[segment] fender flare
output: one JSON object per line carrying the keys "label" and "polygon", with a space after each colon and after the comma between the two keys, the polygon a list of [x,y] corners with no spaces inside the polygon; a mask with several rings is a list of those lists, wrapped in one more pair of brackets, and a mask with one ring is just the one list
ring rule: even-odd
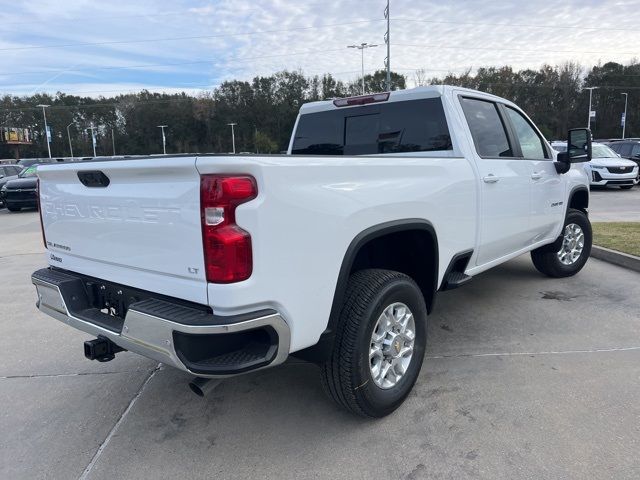
{"label": "fender flare", "polygon": [[355,236],[347,248],[342,261],[336,284],[331,308],[326,328],[316,344],[300,351],[292,353],[293,356],[312,362],[320,363],[328,359],[333,347],[337,325],[351,269],[359,251],[370,241],[388,234],[411,230],[419,230],[427,232],[431,237],[434,248],[433,290],[429,299],[425,298],[427,305],[428,312],[431,312],[438,286],[439,264],[439,257],[438,240],[435,229],[429,221],[422,219],[410,218],[387,222],[369,227]]}
{"label": "fender flare", "polygon": [[[587,186],[583,185],[579,185],[572,188],[568,196],[567,205],[566,204],[565,218],[568,213],[570,206],[575,195],[580,192],[585,192],[587,196],[587,200],[589,200],[589,189]],[[584,208],[588,209],[588,203],[587,201],[587,206]]]}
{"label": "fender flare", "polygon": [[[333,331],[339,316],[351,269],[355,259],[360,249],[370,241],[388,234],[411,230],[421,230],[426,232],[431,236],[435,251],[433,280],[434,290],[434,296],[438,286],[439,260],[438,238],[434,227],[429,221],[422,219],[411,218],[392,221],[372,226],[359,233],[351,242],[345,252],[339,273],[334,293],[332,305],[327,327],[327,331]],[[427,305],[429,311],[431,311],[431,305]]]}

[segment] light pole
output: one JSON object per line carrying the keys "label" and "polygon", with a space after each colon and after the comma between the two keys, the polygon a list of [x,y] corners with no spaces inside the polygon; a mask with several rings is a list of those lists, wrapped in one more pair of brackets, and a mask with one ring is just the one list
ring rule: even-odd
{"label": "light pole", "polygon": [[621,94],[625,96],[625,106],[623,119],[622,126],[622,138],[624,141],[625,137],[626,124],[627,112],[627,107],[628,93],[623,93]]}
{"label": "light pole", "polygon": [[168,125],[159,125],[158,128],[161,128],[162,134],[163,152],[163,154],[167,155],[166,154],[166,139],[164,131],[164,128],[168,128]]}
{"label": "light pole", "polygon": [[387,56],[385,60],[386,74],[386,87],[387,91],[391,91],[391,72],[390,59],[391,55],[390,32],[390,0],[387,0],[387,5],[384,11],[384,15],[386,19],[387,29],[384,39],[386,44],[387,50]]}
{"label": "light pole", "polygon": [[112,135],[112,140],[113,156],[116,156],[115,141],[114,130],[112,127],[111,131]]}
{"label": "light pole", "polygon": [[592,107],[592,93],[594,89],[598,89],[600,87],[586,87],[585,89],[590,91],[589,98],[589,106],[588,119],[588,123],[587,128],[591,129],[590,128],[591,119]]}
{"label": "light pole", "polygon": [[235,140],[234,127],[238,124],[236,123],[228,123],[227,125],[231,126],[232,138],[232,153],[235,154],[236,152],[235,144]]}
{"label": "light pole", "polygon": [[68,138],[70,151],[70,155],[73,160],[74,157],[73,152],[71,139],[69,127],[74,124],[73,123],[72,121],[71,123],[67,125],[66,129],[68,134]]}
{"label": "light pole", "polygon": [[364,96],[365,92],[364,69],[364,50],[367,48],[371,48],[379,46],[376,44],[369,44],[365,42],[358,45],[348,45],[347,48],[355,48],[361,51],[361,60],[362,82],[362,93]]}
{"label": "light pole", "polygon": [[86,129],[86,131],[91,130],[92,141],[93,151],[93,156],[95,157],[97,156],[96,151],[96,140],[94,132],[94,130],[98,128],[96,127],[92,124],[91,126]]}
{"label": "light pole", "polygon": [[45,109],[51,105],[43,104],[38,104],[37,107],[41,107],[43,112],[45,131],[45,137],[48,151],[48,155],[50,159],[51,157],[50,140],[49,130],[48,129]]}

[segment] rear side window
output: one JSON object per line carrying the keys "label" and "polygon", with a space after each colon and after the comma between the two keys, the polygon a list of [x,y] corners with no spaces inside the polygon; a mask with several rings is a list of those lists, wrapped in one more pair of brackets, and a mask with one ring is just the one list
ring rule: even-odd
{"label": "rear side window", "polygon": [[461,98],[461,104],[474,141],[477,153],[482,157],[494,158],[515,156],[509,143],[505,128],[497,110],[497,106],[493,102],[469,98]]}
{"label": "rear side window", "polygon": [[625,156],[627,157],[631,156],[631,152],[632,144],[628,143],[625,143],[621,145],[617,151],[621,156]]}
{"label": "rear side window", "polygon": [[547,150],[544,148],[542,139],[523,115],[510,107],[506,107],[505,109],[510,120],[521,148],[523,158],[536,160],[548,158]]}
{"label": "rear side window", "polygon": [[296,131],[292,150],[292,154],[341,155],[360,155],[411,152],[452,150],[452,144],[441,100],[440,98],[433,98],[380,104],[365,106],[339,109],[301,115]]}

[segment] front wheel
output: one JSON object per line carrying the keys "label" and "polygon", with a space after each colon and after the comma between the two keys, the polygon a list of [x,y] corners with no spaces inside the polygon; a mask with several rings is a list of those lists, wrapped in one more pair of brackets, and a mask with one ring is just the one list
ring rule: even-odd
{"label": "front wheel", "polygon": [[565,220],[563,231],[560,237],[552,244],[541,247],[531,252],[532,261],[537,270],[546,275],[557,278],[572,276],[579,272],[585,265],[590,255],[592,244],[592,231],[590,222],[586,214],[580,210],[570,209]]}
{"label": "front wheel", "polygon": [[634,187],[634,185],[623,185],[625,186],[620,186],[621,189],[625,189],[626,190],[630,189]]}
{"label": "front wheel", "polygon": [[21,210],[21,207],[12,206],[8,204],[6,206],[9,211],[12,212],[16,212]]}
{"label": "front wheel", "polygon": [[356,272],[350,277],[336,332],[336,337],[330,357],[321,367],[322,384],[326,392],[336,403],[355,414],[366,417],[383,417],[397,409],[409,394],[420,372],[426,345],[426,321],[427,313],[424,298],[418,286],[410,277],[395,271],[369,269]]}

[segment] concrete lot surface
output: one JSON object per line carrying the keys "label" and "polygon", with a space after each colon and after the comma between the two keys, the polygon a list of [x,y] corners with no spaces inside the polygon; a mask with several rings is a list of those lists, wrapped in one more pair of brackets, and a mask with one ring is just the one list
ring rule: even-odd
{"label": "concrete lot surface", "polygon": [[188,375],[126,352],[105,364],[84,360],[81,343],[89,337],[37,312],[29,275],[44,264],[37,212],[12,214],[0,209],[0,303],[2,307],[0,345],[0,479],[141,479],[145,478],[244,479],[248,478],[433,479],[639,479],[640,473],[640,274],[591,259],[578,277],[560,280],[544,278],[534,270],[526,255],[478,277],[462,289],[439,294],[435,315],[430,316],[428,353],[418,383],[406,403],[396,413],[377,421],[355,418],[335,407],[322,393],[316,366],[294,361],[270,370],[227,380],[203,400],[187,390]]}
{"label": "concrete lot surface", "polygon": [[591,221],[596,222],[608,221],[625,222],[640,222],[640,186],[637,186],[629,190],[623,190],[614,187],[591,189],[590,209],[589,210]]}

